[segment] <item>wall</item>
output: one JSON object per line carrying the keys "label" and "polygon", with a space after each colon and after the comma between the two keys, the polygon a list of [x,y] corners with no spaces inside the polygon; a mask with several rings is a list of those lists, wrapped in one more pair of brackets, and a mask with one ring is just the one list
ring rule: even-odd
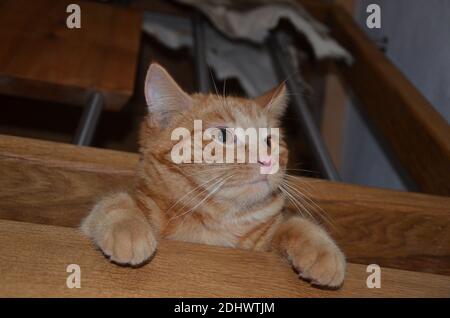
{"label": "wall", "polygon": [[[361,0],[356,2],[356,17],[361,27],[371,38],[380,39],[386,35],[388,40],[386,55],[406,76],[441,114],[449,123],[450,119],[450,1],[444,0],[385,0],[371,1]],[[395,189],[406,189],[404,185],[380,147],[371,134],[353,106],[347,107],[344,126],[341,171],[343,179],[348,182]],[[378,3],[381,8],[381,30],[371,30],[366,27],[365,23],[367,15],[366,6],[372,3]]]}

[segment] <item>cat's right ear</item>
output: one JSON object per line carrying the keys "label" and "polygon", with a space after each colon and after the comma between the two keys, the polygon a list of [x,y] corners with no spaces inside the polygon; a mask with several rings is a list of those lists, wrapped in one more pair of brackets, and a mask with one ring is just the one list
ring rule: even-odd
{"label": "cat's right ear", "polygon": [[267,110],[273,115],[279,119],[284,113],[287,107],[288,103],[288,99],[287,95],[285,82],[282,83],[260,96],[254,99],[255,102]]}
{"label": "cat's right ear", "polygon": [[174,114],[182,112],[192,107],[192,98],[185,92],[181,89],[175,81],[163,67],[156,63],[152,63],[149,68],[146,76],[145,85],[145,97],[152,125],[160,127],[166,127]]}

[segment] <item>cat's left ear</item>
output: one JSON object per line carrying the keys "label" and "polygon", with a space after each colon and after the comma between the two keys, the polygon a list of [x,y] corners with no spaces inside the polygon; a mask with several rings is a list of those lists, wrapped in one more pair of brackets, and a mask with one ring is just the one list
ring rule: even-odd
{"label": "cat's left ear", "polygon": [[270,113],[279,118],[283,115],[286,109],[288,104],[288,100],[286,86],[284,82],[277,86],[260,96],[254,99],[255,102],[269,111]]}
{"label": "cat's left ear", "polygon": [[192,105],[192,100],[190,96],[180,88],[175,81],[163,67],[156,63],[152,63],[148,70],[145,82],[145,96],[151,121],[153,125],[161,127],[166,127],[170,121],[174,114],[188,110]]}

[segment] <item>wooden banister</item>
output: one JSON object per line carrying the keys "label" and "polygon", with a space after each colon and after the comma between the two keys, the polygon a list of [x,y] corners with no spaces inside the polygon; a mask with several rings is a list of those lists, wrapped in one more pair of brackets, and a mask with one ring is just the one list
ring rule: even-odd
{"label": "wooden banister", "polygon": [[450,126],[445,120],[413,85],[389,60],[375,45],[361,29],[347,11],[338,4],[326,4],[311,0],[297,0],[317,19],[326,25],[334,38],[350,52],[354,58],[354,64],[349,66],[339,63],[337,69],[348,89],[357,98],[356,105],[382,139],[382,143],[416,185],[420,192],[438,195],[450,196]]}
{"label": "wooden banister", "polygon": [[328,11],[328,25],[334,37],[345,47],[349,50],[355,60],[353,66],[340,65],[339,70],[350,90],[355,93],[362,111],[380,134],[389,149],[418,187],[421,192],[449,196],[450,192],[450,126],[445,120],[411,83],[368,38],[345,10],[339,6],[333,6]]}

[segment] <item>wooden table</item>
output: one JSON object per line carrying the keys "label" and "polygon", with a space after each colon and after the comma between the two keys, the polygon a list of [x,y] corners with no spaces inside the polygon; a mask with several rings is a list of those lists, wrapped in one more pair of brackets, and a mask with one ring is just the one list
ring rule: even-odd
{"label": "wooden table", "polygon": [[84,1],[77,1],[81,9],[81,28],[69,29],[66,24],[67,17],[66,6],[74,1],[36,0],[32,1],[22,0],[0,0],[0,94],[27,97],[83,106],[89,102],[95,92],[102,97],[101,109],[119,111],[133,94],[141,30],[141,12],[120,7]]}
{"label": "wooden table", "polygon": [[[88,296],[184,296],[325,297],[379,297],[383,296],[416,297],[450,296],[449,255],[450,198],[382,190],[299,177],[298,182],[311,188],[311,195],[334,220],[336,227],[333,233],[347,254],[350,262],[345,285],[338,291],[317,289],[298,279],[288,264],[275,254],[240,250],[173,241],[163,241],[151,263],[137,270],[110,264],[77,229],[81,218],[86,215],[95,200],[103,194],[131,184],[138,158],[136,154],[82,147],[8,136],[0,136],[0,297],[21,296]],[[373,262],[382,266],[382,289],[370,289],[366,287],[366,265]],[[81,289],[66,288],[66,266],[77,263],[81,268]]]}

